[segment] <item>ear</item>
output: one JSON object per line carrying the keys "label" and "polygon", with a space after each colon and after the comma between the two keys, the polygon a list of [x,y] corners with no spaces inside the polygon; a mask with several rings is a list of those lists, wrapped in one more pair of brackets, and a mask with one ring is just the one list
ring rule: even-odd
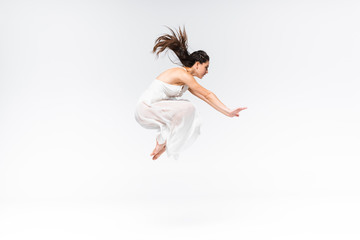
{"label": "ear", "polygon": [[195,64],[195,67],[197,70],[200,64],[200,62],[198,60]]}

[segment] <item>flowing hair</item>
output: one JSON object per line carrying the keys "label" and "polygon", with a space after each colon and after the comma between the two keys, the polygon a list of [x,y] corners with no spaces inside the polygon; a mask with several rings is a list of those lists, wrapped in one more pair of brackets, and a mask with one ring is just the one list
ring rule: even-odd
{"label": "flowing hair", "polygon": [[189,54],[188,50],[187,35],[184,26],[182,31],[180,27],[177,32],[166,26],[171,32],[171,34],[166,34],[162,35],[155,40],[155,45],[152,51],[157,56],[165,50],[169,49],[173,51],[180,61],[182,65],[188,67],[192,67],[197,61],[201,63],[205,63],[210,59],[204,50],[199,50]]}

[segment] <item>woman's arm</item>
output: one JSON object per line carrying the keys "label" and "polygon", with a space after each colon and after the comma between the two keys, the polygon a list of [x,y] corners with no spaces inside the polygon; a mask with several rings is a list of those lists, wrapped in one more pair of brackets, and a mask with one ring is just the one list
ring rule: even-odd
{"label": "woman's arm", "polygon": [[209,93],[203,95],[202,96],[201,91],[196,90],[194,91],[193,89],[189,88],[189,91],[194,95],[198,97],[207,103],[215,109],[227,116],[229,116],[229,113],[232,111],[222,103],[217,97],[214,93],[209,91]]}
{"label": "woman's arm", "polygon": [[234,110],[230,109],[221,102],[214,93],[208,90],[203,87],[198,83],[196,81],[193,77],[188,77],[184,82],[188,85],[189,91],[194,95],[206,102],[215,109],[227,116],[231,117],[238,116],[239,116],[239,112],[245,109],[246,109],[246,107],[242,108],[238,108]]}

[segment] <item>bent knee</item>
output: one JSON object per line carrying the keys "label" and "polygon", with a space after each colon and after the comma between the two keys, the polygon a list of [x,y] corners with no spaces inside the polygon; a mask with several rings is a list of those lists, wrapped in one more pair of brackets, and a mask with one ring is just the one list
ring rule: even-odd
{"label": "bent knee", "polygon": [[182,108],[183,112],[184,112],[188,114],[193,114],[195,111],[195,106],[190,102],[186,102],[183,106],[183,110]]}

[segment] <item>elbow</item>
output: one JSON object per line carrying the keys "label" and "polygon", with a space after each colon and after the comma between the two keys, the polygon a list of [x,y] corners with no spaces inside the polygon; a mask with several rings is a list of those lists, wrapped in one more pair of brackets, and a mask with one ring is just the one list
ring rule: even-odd
{"label": "elbow", "polygon": [[213,98],[214,94],[213,92],[209,91],[205,96],[204,94],[204,99],[208,100],[208,101]]}

